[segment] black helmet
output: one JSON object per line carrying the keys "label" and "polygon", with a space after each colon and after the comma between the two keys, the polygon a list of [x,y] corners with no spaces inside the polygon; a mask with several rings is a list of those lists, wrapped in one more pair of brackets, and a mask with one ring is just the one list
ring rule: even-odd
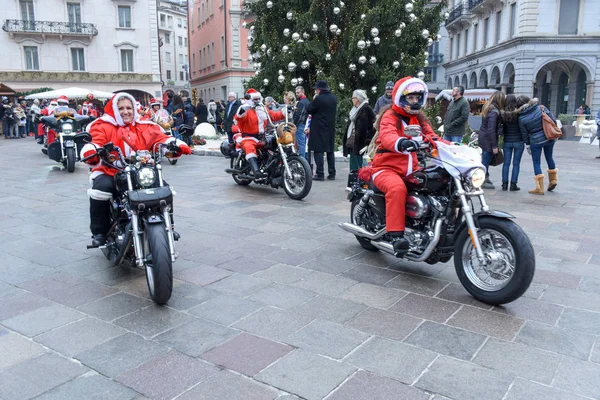
{"label": "black helmet", "polygon": [[229,143],[229,141],[227,140],[223,140],[220,146],[220,150],[224,157],[227,158],[231,158],[233,147],[234,149],[235,144],[233,143]]}

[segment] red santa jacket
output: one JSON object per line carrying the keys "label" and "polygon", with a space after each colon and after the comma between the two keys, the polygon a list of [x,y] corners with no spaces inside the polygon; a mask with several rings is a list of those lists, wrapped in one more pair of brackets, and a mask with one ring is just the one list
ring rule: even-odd
{"label": "red santa jacket", "polygon": [[[252,135],[254,136],[265,132],[268,122],[267,111],[272,121],[279,121],[285,117],[281,111],[275,111],[269,110],[263,107],[255,108],[247,108],[247,105],[242,105],[234,117],[237,122],[238,128],[242,132],[243,136]],[[240,112],[243,111],[243,107],[247,110],[240,115]]]}

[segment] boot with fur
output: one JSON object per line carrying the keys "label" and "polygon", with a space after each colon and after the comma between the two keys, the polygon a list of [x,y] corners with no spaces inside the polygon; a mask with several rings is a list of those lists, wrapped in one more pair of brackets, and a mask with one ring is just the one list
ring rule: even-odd
{"label": "boot with fur", "polygon": [[548,174],[549,185],[547,190],[549,191],[553,191],[557,185],[558,181],[558,169],[556,168],[553,170],[547,170]]}
{"label": "boot with fur", "polygon": [[540,174],[535,176],[534,175],[534,179],[536,184],[536,188],[532,190],[529,191],[530,194],[540,195],[544,195],[544,175]]}

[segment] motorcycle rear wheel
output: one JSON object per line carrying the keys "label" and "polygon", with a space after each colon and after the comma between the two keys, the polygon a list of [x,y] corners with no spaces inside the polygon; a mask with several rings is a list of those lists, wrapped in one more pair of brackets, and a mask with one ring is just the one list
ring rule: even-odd
{"label": "motorcycle rear wheel", "polygon": [[515,300],[524,294],[533,279],[535,267],[535,255],[531,242],[523,230],[517,224],[510,220],[494,218],[480,218],[478,235],[484,255],[491,262],[484,266],[480,264],[467,229],[462,230],[455,243],[454,254],[455,267],[458,278],[468,292],[476,299],[487,304],[496,305],[506,304]]}
{"label": "motorcycle rear wheel", "polygon": [[[356,239],[363,248],[369,251],[377,252],[379,249],[371,244],[370,240],[359,236],[355,235]],[[358,198],[353,200],[351,204],[350,217],[351,223],[358,226],[365,227],[357,222],[357,216],[355,212],[356,207],[360,201],[360,198]]]}
{"label": "motorcycle rear wheel", "polygon": [[172,295],[173,283],[172,265],[167,233],[164,223],[158,224],[147,224],[145,229],[148,240],[149,249],[151,256],[151,260],[146,263],[146,275],[148,287],[151,299],[159,305],[166,304]]}
{"label": "motorcycle rear wheel", "polygon": [[[240,170],[242,169],[244,164],[244,160],[240,160],[236,166],[237,157],[236,155],[236,157],[232,157],[230,160],[230,168],[232,169],[236,169]],[[239,185],[244,186],[248,186],[252,181],[253,180],[245,179],[241,179],[236,176],[238,175],[233,174],[232,176],[234,181]]]}
{"label": "motorcycle rear wheel", "polygon": [[75,168],[76,157],[74,148],[67,148],[66,151],[66,158],[67,158],[66,162],[66,166],[69,173],[70,173],[74,172]]}
{"label": "motorcycle rear wheel", "polygon": [[286,193],[289,197],[295,200],[300,200],[307,196],[311,189],[312,185],[312,174],[310,166],[307,161],[302,157],[297,155],[293,155],[288,157],[287,161],[292,177],[291,179],[288,178],[283,167],[281,171],[283,178],[283,186]]}

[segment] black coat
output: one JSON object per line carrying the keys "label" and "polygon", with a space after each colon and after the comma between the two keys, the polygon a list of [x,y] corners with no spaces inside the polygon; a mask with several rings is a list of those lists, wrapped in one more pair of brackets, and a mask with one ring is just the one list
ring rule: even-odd
{"label": "black coat", "polygon": [[308,115],[307,111],[310,101],[305,97],[297,102],[296,107],[297,108],[293,115],[293,123],[297,126],[306,124]]}
{"label": "black coat", "polygon": [[206,105],[207,104],[202,103],[197,105],[195,112],[195,114],[197,118],[197,124],[203,123],[207,122],[208,114],[208,109]]}
{"label": "black coat", "polygon": [[478,143],[480,148],[484,151],[488,152],[492,152],[494,148],[498,148],[498,136],[500,132],[498,132],[499,125],[500,121],[499,113],[496,108],[491,107],[488,112],[486,117],[482,117],[482,122],[478,136]]}
{"label": "black coat", "polygon": [[503,113],[503,129],[504,143],[516,143],[525,142],[527,138],[526,134],[521,132],[519,124],[519,110],[513,111],[507,111]]}
{"label": "black coat", "polygon": [[334,152],[335,142],[335,129],[337,105],[337,97],[332,93],[328,91],[322,91],[315,98],[308,107],[308,114],[312,116],[310,126],[309,137],[309,150],[316,152]]}
{"label": "black coat", "polygon": [[358,111],[354,126],[355,136],[353,148],[347,148],[346,145],[348,128],[350,124],[350,118],[347,122],[343,137],[343,155],[347,156],[348,154],[359,155],[359,151],[369,144],[374,134],[375,113],[367,103]]}
{"label": "black coat", "polygon": [[241,104],[239,100],[235,100],[231,108],[230,112],[228,112],[230,103],[226,104],[224,108],[223,129],[227,132],[231,132],[234,121],[234,117],[236,114]]}

